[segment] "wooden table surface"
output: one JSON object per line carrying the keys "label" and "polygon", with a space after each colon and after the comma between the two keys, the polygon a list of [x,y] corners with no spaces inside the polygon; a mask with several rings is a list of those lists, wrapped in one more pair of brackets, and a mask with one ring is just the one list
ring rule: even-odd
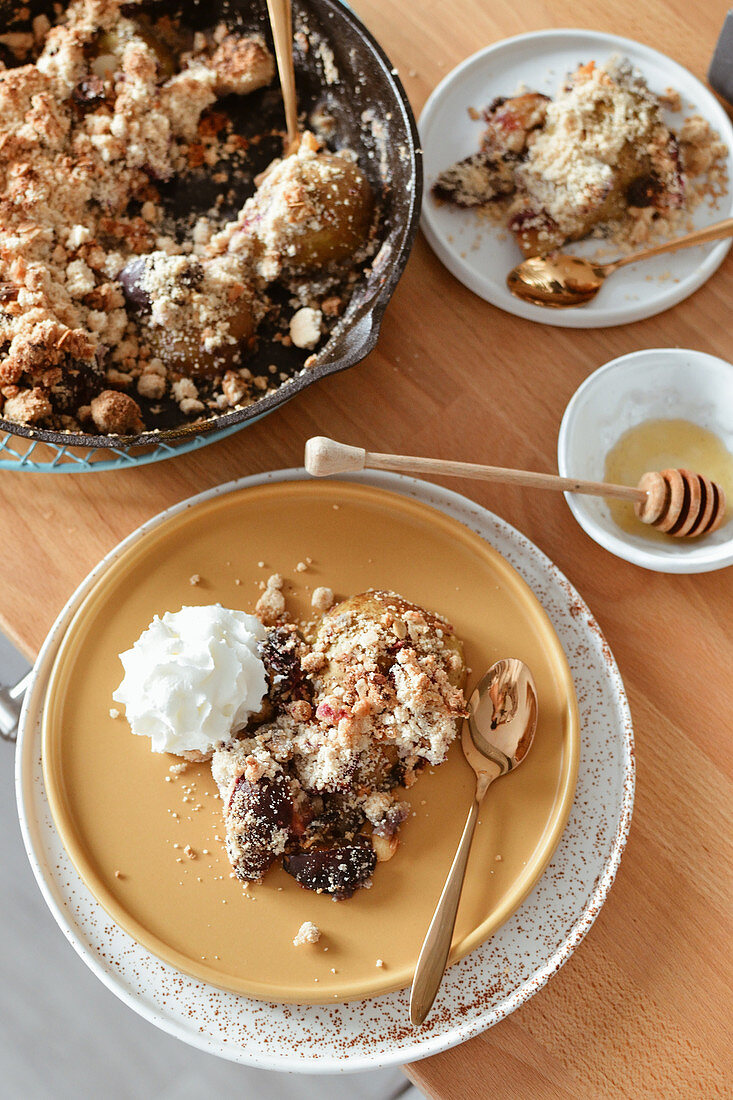
{"label": "wooden table surface", "polygon": [[[617,881],[591,933],[559,975],[509,1019],[454,1050],[408,1067],[408,1073],[428,1095],[453,1100],[551,1098],[731,1096],[733,1076],[730,1029],[733,1001],[730,979],[731,905],[731,716],[733,712],[733,572],[684,577],[649,573],[616,559],[595,544],[577,527],[561,495],[446,481],[509,520],[542,548],[565,572],[594,610],[620,665],[630,698],[636,733],[638,772],[634,824]],[[202,451],[138,470],[78,476],[1,472],[4,578],[0,591],[0,626],[32,657],[63,603],[97,560],[138,524],[179,499],[238,475],[301,464],[304,439],[321,432],[380,451],[416,453],[548,470],[555,469],[556,435],[564,407],[579,383],[606,360],[638,348],[681,345],[730,358],[733,252],[708,284],[672,311],[646,321],[602,332],[546,328],[503,314],[474,296],[448,275],[420,238],[386,317],[379,347],[361,366],[309,388],[301,397],[253,427]],[[691,8],[688,0],[611,0],[591,8],[576,1],[459,0],[395,6],[388,0],[356,0],[354,6],[398,67],[417,113],[443,75],[473,51],[503,37],[540,28],[582,26],[628,35],[661,49],[703,78],[728,0],[705,0]]]}

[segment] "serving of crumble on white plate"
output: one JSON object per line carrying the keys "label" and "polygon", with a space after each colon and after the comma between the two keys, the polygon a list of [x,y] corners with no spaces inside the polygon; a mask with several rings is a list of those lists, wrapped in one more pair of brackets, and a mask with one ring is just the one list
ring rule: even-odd
{"label": "serving of crumble on white plate", "polygon": [[[653,49],[623,38],[585,30],[553,30],[524,35],[492,45],[462,62],[434,91],[421,114],[420,129],[425,159],[425,192],[421,225],[432,248],[450,271],[472,291],[503,310],[540,323],[579,328],[602,327],[628,323],[658,314],[689,296],[713,274],[730,248],[730,242],[716,242],[622,269],[591,304],[575,310],[551,311],[514,298],[506,287],[506,275],[522,259],[521,238],[499,217],[501,204],[527,205],[526,188],[515,189],[514,179],[506,184],[513,193],[495,203],[464,209],[433,194],[435,183],[479,149],[488,124],[484,113],[497,99],[531,91],[555,99],[570,75],[594,62],[598,69],[618,61],[642,79],[660,103],[663,123],[684,142],[698,119],[709,131],[718,155],[727,146],[727,156],[717,155],[712,186],[701,186],[705,173],[688,172],[695,185],[688,188],[689,207],[672,220],[664,216],[672,236],[729,217],[733,201],[724,181],[733,174],[733,126],[711,93],[687,70]],[[656,233],[637,233],[645,218],[635,218],[633,234],[618,234],[619,226],[587,226],[594,236],[564,244],[563,251],[607,261],[627,251],[645,247]],[[700,189],[699,202],[692,191]],[[527,176],[526,160],[521,171]]]}

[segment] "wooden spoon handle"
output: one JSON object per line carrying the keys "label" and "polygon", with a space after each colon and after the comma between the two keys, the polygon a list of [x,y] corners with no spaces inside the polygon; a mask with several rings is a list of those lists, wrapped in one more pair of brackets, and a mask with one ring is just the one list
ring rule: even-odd
{"label": "wooden spoon handle", "polygon": [[607,274],[625,265],[666,253],[733,236],[733,216],[707,227],[696,230],[684,236],[624,257],[606,265],[601,265],[605,270]]}
{"label": "wooden spoon handle", "polygon": [[414,974],[410,999],[410,1017],[413,1024],[421,1024],[429,1013],[441,983],[447,964],[466,868],[479,811],[479,800],[475,798],[470,809],[459,845],[421,949]]}
{"label": "wooden spoon handle", "polygon": [[287,132],[287,153],[293,152],[297,147],[299,140],[297,105],[293,58],[293,34],[291,0],[266,0],[272,31],[278,70],[284,102]]}

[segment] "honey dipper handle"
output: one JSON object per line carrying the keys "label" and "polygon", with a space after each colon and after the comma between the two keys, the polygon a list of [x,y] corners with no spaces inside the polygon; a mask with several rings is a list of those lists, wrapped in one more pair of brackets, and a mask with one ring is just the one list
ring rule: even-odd
{"label": "honey dipper handle", "polygon": [[451,476],[543,489],[576,492],[583,494],[617,498],[633,502],[643,502],[646,498],[646,492],[637,488],[587,480],[569,478],[536,472],[453,461],[365,452],[365,468],[392,470],[398,472]]}
{"label": "honey dipper handle", "polygon": [[647,498],[647,492],[643,489],[522,470],[438,459],[368,452],[362,448],[346,445],[326,437],[319,436],[308,439],[305,448],[305,468],[312,476],[324,476],[357,471],[367,468],[443,476],[451,476],[545,489],[565,491],[608,497],[643,503]]}

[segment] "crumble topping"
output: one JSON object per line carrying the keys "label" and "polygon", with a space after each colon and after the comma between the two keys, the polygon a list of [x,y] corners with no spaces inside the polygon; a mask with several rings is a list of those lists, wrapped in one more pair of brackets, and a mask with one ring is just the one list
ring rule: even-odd
{"label": "crumble topping", "polygon": [[[34,19],[32,32],[6,35],[3,43],[25,64],[0,70],[0,414],[14,422],[59,430],[134,435],[163,422],[167,405],[180,418],[196,419],[250,404],[288,378],[247,369],[262,325],[286,341],[291,312],[306,311],[294,327],[304,335],[293,346],[311,350],[333,326],[336,316],[319,310],[321,300],[342,301],[373,248],[374,202],[369,183],[350,152],[328,153],[314,134],[304,133],[298,153],[272,162],[254,193],[230,222],[220,211],[227,186],[201,216],[173,216],[165,189],[178,179],[190,179],[196,189],[203,173],[222,186],[247,178],[240,168],[255,139],[239,136],[221,98],[248,95],[272,82],[275,63],[262,38],[223,25],[195,34],[165,15],[157,17],[120,0],[73,0],[53,27],[45,16]],[[285,305],[282,287],[292,295]]]}
{"label": "crumble topping", "polygon": [[291,317],[289,329],[292,342],[296,347],[313,349],[319,341],[321,336],[322,320],[323,315],[320,309],[314,309],[310,307],[302,307]]}
{"label": "crumble topping", "polygon": [[285,600],[282,590],[284,582],[281,574],[273,574],[268,579],[265,588],[256,605],[256,614],[265,625],[274,625],[283,615],[285,611]]}
{"label": "crumble topping", "polygon": [[[410,787],[426,764],[441,764],[466,712],[462,687],[466,671],[461,646],[448,622],[390,592],[369,591],[326,610],[311,642],[306,642],[292,625],[281,623],[271,630],[261,650],[270,681],[271,708],[267,719],[213,754],[212,771],[222,799],[228,855],[238,877],[246,882],[260,880],[275,859],[304,886],[339,897],[349,896],[358,885],[368,885],[376,862],[391,859],[398,847],[397,833],[410,807],[395,794],[398,787]],[[282,578],[276,573],[264,592],[282,597]],[[269,617],[269,598],[263,611]]]}
{"label": "crumble topping", "polygon": [[311,604],[314,610],[323,614],[332,607],[335,599],[333,591],[330,587],[320,586],[314,589],[311,598]]}
{"label": "crumble topping", "polygon": [[292,942],[295,947],[307,944],[314,944],[318,942],[321,936],[319,928],[311,921],[304,921],[301,925]]}

